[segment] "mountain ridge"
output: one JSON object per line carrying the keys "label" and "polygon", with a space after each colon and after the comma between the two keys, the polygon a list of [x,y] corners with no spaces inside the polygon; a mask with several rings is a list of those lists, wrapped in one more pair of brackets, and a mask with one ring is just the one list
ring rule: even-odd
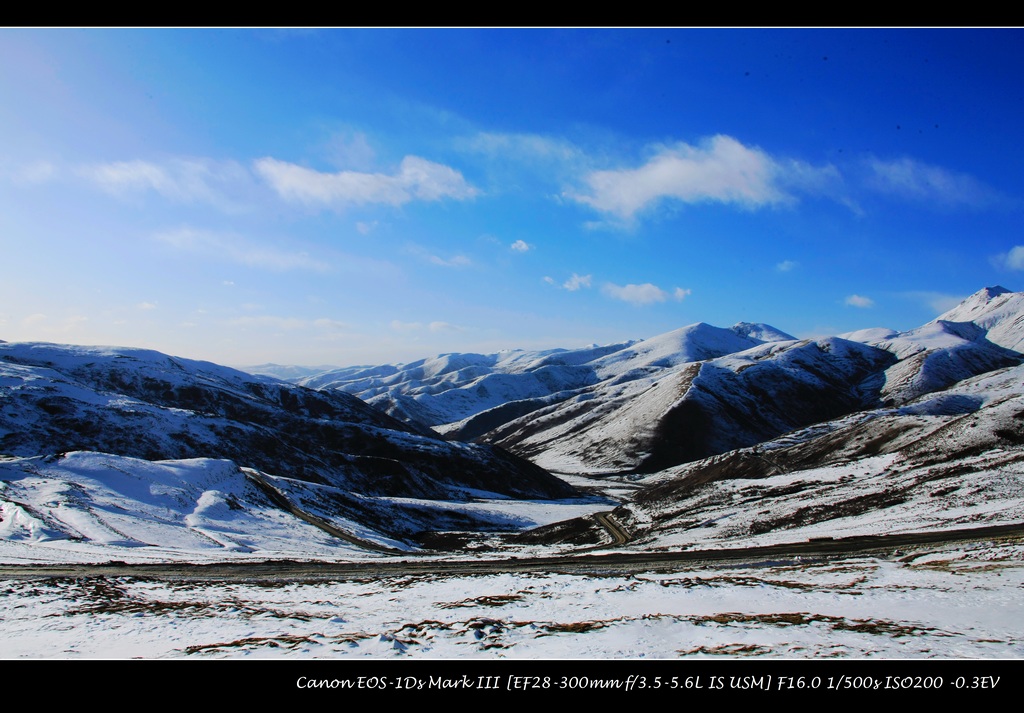
{"label": "mountain ridge", "polygon": [[[320,382],[322,388],[336,388],[354,393],[404,421],[427,425],[451,439],[494,443],[534,460],[550,470],[575,472],[651,470],[753,444],[820,420],[867,408],[905,404],[969,377],[1020,363],[1024,346],[1024,295],[998,286],[983,288],[926,324],[904,332],[877,327],[815,340],[799,340],[769,325],[742,322],[725,329],[699,322],[655,336],[594,349],[472,355],[473,369],[468,369],[457,354],[443,354],[444,365],[459,364],[463,369],[436,369],[434,379],[396,364],[370,368],[391,374],[391,383],[376,382],[370,390],[365,382],[344,378],[342,370]],[[432,361],[412,362],[415,370]]]}

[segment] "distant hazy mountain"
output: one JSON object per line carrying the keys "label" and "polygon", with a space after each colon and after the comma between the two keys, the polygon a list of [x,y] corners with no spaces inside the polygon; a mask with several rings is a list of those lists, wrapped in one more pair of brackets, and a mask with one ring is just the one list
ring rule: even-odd
{"label": "distant hazy mountain", "polygon": [[494,354],[447,354],[406,364],[336,369],[298,381],[313,388],[341,390],[353,394],[403,421],[430,426],[454,439],[471,440],[509,421],[542,408],[582,395],[601,384],[622,384],[665,372],[684,364],[736,352],[769,341],[790,340],[794,338],[766,324],[739,323],[728,330],[698,323],[647,340],[575,349],[557,349],[542,351],[511,351]]}
{"label": "distant hazy mountain", "polygon": [[255,375],[268,376],[281,380],[294,382],[307,377],[329,371],[338,367],[327,365],[315,366],[282,365],[271,363],[266,363],[261,365],[237,367],[242,371]]}

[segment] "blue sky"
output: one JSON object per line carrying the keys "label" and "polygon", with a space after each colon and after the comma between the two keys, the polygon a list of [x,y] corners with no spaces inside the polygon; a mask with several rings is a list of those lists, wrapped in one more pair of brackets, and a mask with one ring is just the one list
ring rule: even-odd
{"label": "blue sky", "polygon": [[544,30],[0,29],[0,129],[0,339],[140,346],[223,363],[355,364],[406,361],[442,352],[582,346],[651,336],[698,321],[726,327],[740,320],[764,322],[803,338],[869,327],[914,328],[987,284],[1020,289],[1024,258],[1024,80],[1024,32],[1017,30],[548,29]]}

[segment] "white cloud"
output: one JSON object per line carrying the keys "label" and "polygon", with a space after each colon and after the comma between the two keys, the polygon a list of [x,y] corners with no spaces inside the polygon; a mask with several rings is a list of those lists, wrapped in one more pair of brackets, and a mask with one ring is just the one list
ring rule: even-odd
{"label": "white cloud", "polygon": [[150,310],[156,309],[157,307],[156,303],[146,302],[142,302],[136,305],[137,309],[145,311]]}
{"label": "white cloud", "polygon": [[563,288],[569,291],[576,291],[582,288],[587,288],[591,287],[592,276],[588,274],[583,276],[573,273],[571,277],[566,282],[562,284]]}
{"label": "white cloud", "polygon": [[[605,283],[602,287],[602,292],[608,296],[617,299],[639,306],[666,301],[670,297],[670,293],[650,283],[638,284],[630,284],[622,286],[611,283]],[[679,301],[689,295],[689,290],[676,289],[672,296]]]}
{"label": "white cloud", "polygon": [[461,173],[452,168],[414,156],[405,156],[396,174],[371,173],[347,170],[334,173],[325,173],[268,157],[254,161],[254,170],[283,198],[309,205],[320,204],[336,207],[372,204],[402,205],[414,200],[435,201],[447,198],[462,200],[474,197],[479,191],[466,182]]}
{"label": "white cloud", "polygon": [[777,157],[774,161],[774,178],[777,183],[777,187],[791,199],[797,194],[827,198],[841,204],[857,215],[863,215],[864,211],[851,195],[843,176],[837,167],[831,164],[815,166],[800,160]]}
{"label": "white cloud", "polygon": [[148,191],[153,191],[172,201],[187,203],[206,203],[228,210],[237,210],[241,204],[228,196],[251,182],[251,177],[247,170],[235,161],[218,162],[206,159],[173,159],[161,164],[139,160],[106,163],[83,167],[78,171],[81,175],[112,195],[119,196]]}
{"label": "white cloud", "polygon": [[1024,270],[1024,246],[1015,246],[1006,253],[999,256],[996,262],[1003,267],[1013,270]]}
{"label": "white cloud", "polygon": [[589,173],[583,179],[589,190],[582,194],[567,194],[571,198],[605,213],[610,213],[628,220],[647,207],[665,198],[672,198],[688,203],[707,201],[735,203],[747,208],[754,208],[792,200],[778,185],[776,178],[781,169],[769,155],[757,148],[748,148],[734,138],[718,135],[695,146],[681,142],[673,146],[662,146],[643,166],[634,169],[602,170]]}
{"label": "white cloud", "polygon": [[297,269],[323,272],[329,269],[329,265],[308,255],[305,251],[291,252],[264,245],[253,243],[236,234],[186,228],[158,233],[155,237],[160,242],[178,249],[206,255],[253,267],[283,271]]}
{"label": "white cloud", "polygon": [[561,284],[553,278],[549,276],[544,276],[543,279],[547,284],[570,291],[577,291],[583,288],[590,288],[592,283],[592,277],[590,274],[586,275],[580,275],[574,272],[570,278]]}
{"label": "white cloud", "polygon": [[820,195],[838,201],[859,212],[859,208],[848,196],[842,175],[834,165],[815,166],[801,160],[772,156],[759,148],[746,146],[736,139],[725,135],[709,137],[694,145],[683,142],[648,146],[648,160],[638,167],[595,170],[596,166],[606,166],[617,150],[589,153],[567,140],[532,134],[481,133],[461,143],[469,150],[492,158],[490,169],[519,164],[533,171],[543,180],[578,186],[553,197],[557,200],[569,199],[589,206],[616,219],[612,222],[592,221],[585,224],[590,229],[619,229],[643,211],[668,198],[688,203],[711,201],[734,204],[750,209],[796,201],[796,194]]}
{"label": "white cloud", "polygon": [[956,172],[908,158],[887,161],[872,159],[867,162],[872,173],[870,184],[877,190],[915,200],[936,202],[947,205],[962,205],[972,207],[983,207],[1003,200],[998,192],[968,174]]}
{"label": "white cloud", "polygon": [[673,298],[677,301],[681,301],[687,297],[692,293],[692,289],[686,288],[687,289],[676,287],[673,292]]}
{"label": "white cloud", "polygon": [[520,239],[512,243],[510,247],[513,251],[520,252],[526,252],[530,250],[531,246],[526,242]]}
{"label": "white cloud", "polygon": [[102,164],[83,169],[83,174],[91,178],[102,187],[112,192],[151,189],[161,192],[170,193],[179,192],[174,180],[165,169],[159,165],[139,160]]}
{"label": "white cloud", "polygon": [[789,272],[798,267],[799,263],[795,261],[789,260],[785,260],[776,264],[775,269],[780,272]]}
{"label": "white cloud", "polygon": [[855,294],[852,294],[845,298],[844,304],[860,308],[869,308],[874,306],[874,301],[867,297]]}

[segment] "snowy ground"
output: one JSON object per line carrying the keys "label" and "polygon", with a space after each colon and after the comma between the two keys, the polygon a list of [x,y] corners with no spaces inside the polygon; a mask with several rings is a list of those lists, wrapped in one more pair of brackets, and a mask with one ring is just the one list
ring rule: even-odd
{"label": "snowy ground", "polygon": [[[641,532],[636,542],[667,549],[700,549],[761,546],[825,538],[953,530],[1024,522],[1024,463],[1019,462],[1019,451],[994,450],[942,466],[903,463],[895,453],[753,480],[731,480],[712,483],[685,503],[687,507],[653,532],[644,532],[638,525],[645,512],[628,525]],[[954,474],[939,473],[944,468]]]}
{"label": "snowy ground", "polygon": [[625,576],[588,577],[557,574],[504,574],[485,576],[409,576],[333,582],[191,583],[104,577],[0,581],[0,658],[235,658],[508,659],[707,658],[744,657],[805,659],[821,657],[927,659],[957,658],[1024,659],[1024,544],[990,544],[921,549],[891,559],[869,558],[696,569]]}
{"label": "snowy ground", "polygon": [[[71,452],[60,458],[17,458],[0,456],[0,562],[14,564],[57,562],[102,563],[113,559],[133,563],[286,559],[340,561],[381,558],[381,554],[331,535],[275,505],[232,461],[209,459],[150,461],[91,452]],[[471,517],[475,523],[515,531],[612,509],[616,502],[599,496],[564,500],[517,500],[479,491],[475,497],[456,501],[422,500],[381,497],[362,499],[389,513],[401,505]],[[335,515],[327,505],[301,501],[312,514],[353,536],[398,550],[411,548],[384,537],[359,523]],[[287,479],[264,476],[293,498],[313,486]]]}
{"label": "snowy ground", "polygon": [[[916,548],[891,556],[710,567],[685,566],[677,571],[598,576],[535,574],[386,576],[349,581],[193,582],[97,577],[0,580],[0,659],[360,658],[369,660],[779,658],[1024,659],[1024,543]],[[57,465],[8,459],[0,562],[62,562],[257,561],[279,558],[338,560],[393,558],[355,548],[265,504],[232,464],[224,461],[166,461],[124,474],[124,459],[94,454],[71,454]],[[646,547],[730,546],[729,532],[744,487],[786,487],[794,473],[761,480],[720,483],[722,503],[703,503],[703,516],[721,519],[716,527],[663,531]],[[612,507],[609,503],[488,501],[454,504],[541,524]],[[878,456],[833,471],[825,467],[802,475],[822,488],[845,480],[855,466],[862,491],[878,477],[896,478],[890,456]],[[932,526],[908,505],[886,509],[890,527]],[[573,484],[624,497],[635,483],[575,477]],[[1021,503],[1017,490],[980,499],[1003,520],[1020,513],[998,510]],[[525,557],[579,548],[508,547],[502,555]],[[972,488],[983,486],[987,465],[972,472]],[[785,530],[788,541],[803,540],[814,532]],[[745,544],[766,544],[780,537],[771,531]],[[136,518],[123,517],[129,489]],[[875,518],[868,530],[887,529]],[[465,552],[467,558],[497,554]],[[89,537],[69,536],[69,527]]]}

